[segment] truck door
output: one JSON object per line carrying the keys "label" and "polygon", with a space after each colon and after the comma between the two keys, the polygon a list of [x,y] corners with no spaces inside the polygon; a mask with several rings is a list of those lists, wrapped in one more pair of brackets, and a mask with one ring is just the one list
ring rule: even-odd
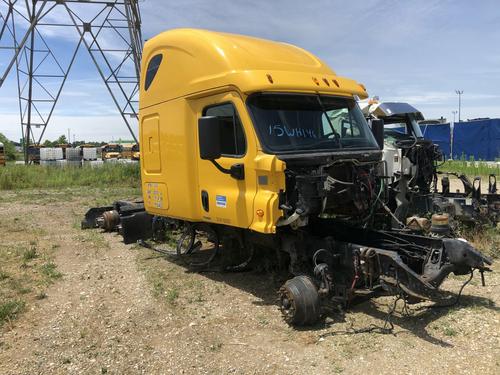
{"label": "truck door", "polygon": [[253,164],[256,153],[255,136],[242,102],[237,93],[227,93],[200,100],[198,111],[199,116],[216,116],[222,121],[222,130],[220,137],[222,157],[216,161],[223,167],[228,169],[235,164],[243,164],[245,176],[243,180],[238,180],[218,170],[211,161],[201,159],[197,150],[199,193],[199,201],[202,220],[216,223],[245,228],[249,227],[253,219],[253,202],[256,190],[256,179]]}

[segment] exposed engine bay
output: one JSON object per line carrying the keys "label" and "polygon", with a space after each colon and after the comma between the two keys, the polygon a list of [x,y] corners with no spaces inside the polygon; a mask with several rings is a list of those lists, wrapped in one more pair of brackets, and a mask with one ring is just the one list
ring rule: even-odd
{"label": "exposed engine bay", "polygon": [[365,224],[372,218],[375,211],[376,203],[383,195],[383,180],[377,177],[383,169],[380,161],[351,159],[340,159],[323,164],[306,166],[301,163],[287,162],[286,179],[286,191],[280,194],[280,207],[287,215],[276,225],[280,226],[291,225],[295,228],[307,225],[309,218],[315,216],[332,218],[353,224]]}
{"label": "exposed engine bay", "polygon": [[[290,255],[289,271],[297,276],[280,290],[283,314],[291,324],[309,324],[314,322],[316,307],[301,299],[297,290],[306,288],[311,295],[316,295],[305,275],[309,276],[317,286],[318,300],[331,299],[346,305],[357,296],[365,296],[380,290],[391,293],[402,292],[411,302],[439,297],[438,287],[451,272],[458,275],[468,274],[477,268],[482,274],[492,262],[464,240],[438,237],[439,227],[432,238],[417,234],[410,227],[392,229],[393,214],[388,207],[391,189],[384,186],[383,166],[380,162],[348,158],[309,167],[293,163],[287,163],[287,190],[279,204],[290,214],[280,224],[281,249]],[[435,152],[433,147],[423,147],[420,152]],[[424,191],[427,185],[420,187],[416,183],[417,191]],[[416,152],[413,157],[423,159]]]}

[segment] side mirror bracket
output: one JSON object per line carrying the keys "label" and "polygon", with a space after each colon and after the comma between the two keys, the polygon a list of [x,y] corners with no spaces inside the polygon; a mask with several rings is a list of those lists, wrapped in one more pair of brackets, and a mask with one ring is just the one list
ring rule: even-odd
{"label": "side mirror bracket", "polygon": [[240,164],[240,163],[232,165],[229,170],[221,166],[217,161],[212,159],[211,161],[217,169],[223,173],[228,174],[233,178],[239,180],[244,180],[245,176],[244,169],[244,164]]}

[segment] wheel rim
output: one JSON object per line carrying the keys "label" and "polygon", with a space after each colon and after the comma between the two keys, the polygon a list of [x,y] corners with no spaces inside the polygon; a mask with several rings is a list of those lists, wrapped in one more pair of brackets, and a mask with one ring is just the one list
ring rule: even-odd
{"label": "wheel rim", "polygon": [[283,316],[287,323],[291,323],[294,320],[296,312],[293,296],[289,293],[285,287],[280,288],[280,309]]}
{"label": "wheel rim", "polygon": [[306,276],[298,276],[287,281],[279,290],[280,308],[283,318],[288,324],[298,326],[314,324],[320,318],[320,301],[316,286],[310,278]]}
{"label": "wheel rim", "polygon": [[179,240],[178,241],[177,248],[177,252],[178,256],[180,256],[188,254],[192,249],[194,242],[196,233],[195,232],[191,225],[187,224],[186,223],[186,227]]}

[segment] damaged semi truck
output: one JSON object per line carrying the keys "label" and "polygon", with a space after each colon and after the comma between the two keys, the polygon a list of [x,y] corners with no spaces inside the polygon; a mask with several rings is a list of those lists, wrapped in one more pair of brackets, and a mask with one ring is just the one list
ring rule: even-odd
{"label": "damaged semi truck", "polygon": [[[480,175],[471,180],[465,175],[439,171],[438,166],[444,162],[445,158],[439,147],[431,140],[425,139],[418,122],[424,119],[422,113],[410,104],[402,102],[381,102],[371,99],[359,102],[360,107],[368,121],[375,119],[385,121],[383,159],[387,167],[387,175],[392,179],[388,182],[390,199],[388,205],[394,213],[393,225],[398,227],[398,222],[406,224],[407,221],[412,221],[416,224],[427,220],[425,216],[436,214],[443,218],[442,214],[446,214],[449,218],[450,229],[460,223],[467,225],[481,225],[485,224],[495,227],[500,219],[500,196],[497,192],[497,183],[495,174],[488,175],[488,184],[486,192],[480,190],[482,183]],[[463,188],[456,192],[451,191],[449,176],[455,176],[461,183]],[[413,225],[425,231],[431,228],[426,225]],[[437,176],[441,176],[440,183]]]}
{"label": "damaged semi truck", "polygon": [[473,270],[485,271],[491,262],[465,241],[446,238],[430,238],[391,228],[391,214],[387,208],[387,175],[379,144],[383,141],[383,123],[373,121],[373,134],[355,100],[368,97],[363,85],[338,75],[313,54],[292,45],[243,36],[192,29],[180,29],[165,32],[147,41],[144,47],[140,88],[140,156],[143,202],[116,202],[113,206],[90,209],[82,223],[84,227],[100,226],[109,230],[119,228],[126,242],[153,238],[160,241],[169,230],[181,231],[176,252],[181,256],[195,255],[207,243],[212,244],[213,255],[202,264],[207,265],[218,254],[227,255],[244,249],[249,255],[225,269],[241,270],[262,254],[273,259],[293,276],[279,290],[281,312],[287,322],[294,325],[314,324],[320,316],[322,302],[332,300],[345,304],[360,295],[365,296],[380,290],[403,295],[410,300],[434,299],[439,295],[439,286],[449,273],[472,275]]}

